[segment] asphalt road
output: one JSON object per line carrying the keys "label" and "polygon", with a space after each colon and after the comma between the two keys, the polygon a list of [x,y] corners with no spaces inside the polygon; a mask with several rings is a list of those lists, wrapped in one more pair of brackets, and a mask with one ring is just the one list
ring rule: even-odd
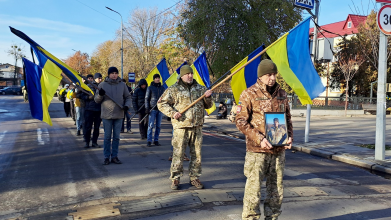
{"label": "asphalt road", "polygon": [[[34,219],[45,219],[36,216],[56,211],[58,219],[73,219],[68,216],[69,210],[58,211],[62,207],[75,205],[79,203],[117,197],[127,197],[131,199],[140,199],[154,196],[171,194],[169,175],[170,163],[167,159],[171,151],[171,125],[164,120],[160,141],[162,146],[146,147],[145,141],[139,140],[137,125],[134,119],[132,123],[134,134],[121,134],[119,157],[123,163],[122,165],[111,164],[103,167],[103,148],[84,149],[81,136],[75,136],[76,131],[73,121],[64,114],[62,104],[55,100],[49,107],[53,122],[52,127],[30,117],[28,103],[23,103],[22,96],[0,96],[0,220],[19,217],[30,217]],[[362,169],[337,162],[297,152],[288,151],[284,181],[287,197],[284,201],[281,219],[391,219],[391,181]],[[201,179],[207,189],[234,189],[243,190],[245,183],[243,172],[245,145],[243,141],[209,132],[204,132],[203,157],[203,174]],[[200,208],[157,216],[147,217],[143,219],[240,219],[241,203],[221,203],[206,204]],[[188,182],[187,171],[188,162],[184,162],[185,175],[181,180],[181,191],[195,191]],[[98,143],[103,146],[102,133]]]}

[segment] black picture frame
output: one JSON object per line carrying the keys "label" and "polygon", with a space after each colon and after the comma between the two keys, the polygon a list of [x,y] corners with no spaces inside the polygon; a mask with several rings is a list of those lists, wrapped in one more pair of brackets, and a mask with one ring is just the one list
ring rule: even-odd
{"label": "black picture frame", "polygon": [[[271,143],[273,147],[279,147],[288,146],[287,142],[289,138],[288,130],[287,129],[287,125],[286,114],[283,112],[266,112],[264,113],[265,123],[265,138]],[[275,128],[276,123],[276,118],[278,123],[278,127],[277,132]]]}

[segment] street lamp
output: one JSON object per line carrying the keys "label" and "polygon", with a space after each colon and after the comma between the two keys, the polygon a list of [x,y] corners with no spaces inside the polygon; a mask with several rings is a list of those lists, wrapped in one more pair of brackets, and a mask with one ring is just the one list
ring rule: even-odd
{"label": "street lamp", "polygon": [[122,15],[118,12],[106,6],[107,9],[112,11],[120,15],[121,19],[121,77],[123,80],[123,28]]}

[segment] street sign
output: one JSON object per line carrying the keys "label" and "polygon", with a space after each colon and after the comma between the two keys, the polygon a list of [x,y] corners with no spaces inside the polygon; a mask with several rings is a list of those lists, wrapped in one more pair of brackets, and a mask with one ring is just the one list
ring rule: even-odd
{"label": "street sign", "polygon": [[305,8],[311,10],[314,8],[314,1],[316,0],[295,0],[294,5],[300,7]]}
{"label": "street sign", "polygon": [[133,83],[135,82],[135,73],[128,73],[128,82]]}
{"label": "street sign", "polygon": [[391,35],[391,5],[386,5],[382,6],[377,15],[377,23],[380,30],[386,35]]}
{"label": "street sign", "polygon": [[377,3],[382,3],[391,4],[391,0],[376,0]]}

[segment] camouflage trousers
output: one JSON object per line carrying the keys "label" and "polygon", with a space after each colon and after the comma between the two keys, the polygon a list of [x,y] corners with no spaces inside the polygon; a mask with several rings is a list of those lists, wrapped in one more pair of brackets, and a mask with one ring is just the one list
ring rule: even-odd
{"label": "camouflage trousers", "polygon": [[265,219],[270,220],[276,220],[281,213],[281,208],[283,196],[283,176],[285,164],[285,150],[276,154],[260,153],[247,152],[245,157],[244,174],[247,178],[245,188],[245,192],[243,200],[243,207],[242,220],[252,220],[259,219],[261,215],[260,207],[261,199],[261,187],[262,181],[266,176],[266,197],[264,203],[264,209]]}
{"label": "camouflage trousers", "polygon": [[189,172],[190,180],[196,179],[200,176],[202,171],[201,164],[201,148],[203,139],[202,134],[202,127],[201,126],[197,127],[178,129],[174,129],[172,142],[173,150],[173,155],[170,172],[170,179],[177,179],[183,175],[183,159],[185,150],[188,145],[190,149],[190,154],[191,156],[189,166]]}

